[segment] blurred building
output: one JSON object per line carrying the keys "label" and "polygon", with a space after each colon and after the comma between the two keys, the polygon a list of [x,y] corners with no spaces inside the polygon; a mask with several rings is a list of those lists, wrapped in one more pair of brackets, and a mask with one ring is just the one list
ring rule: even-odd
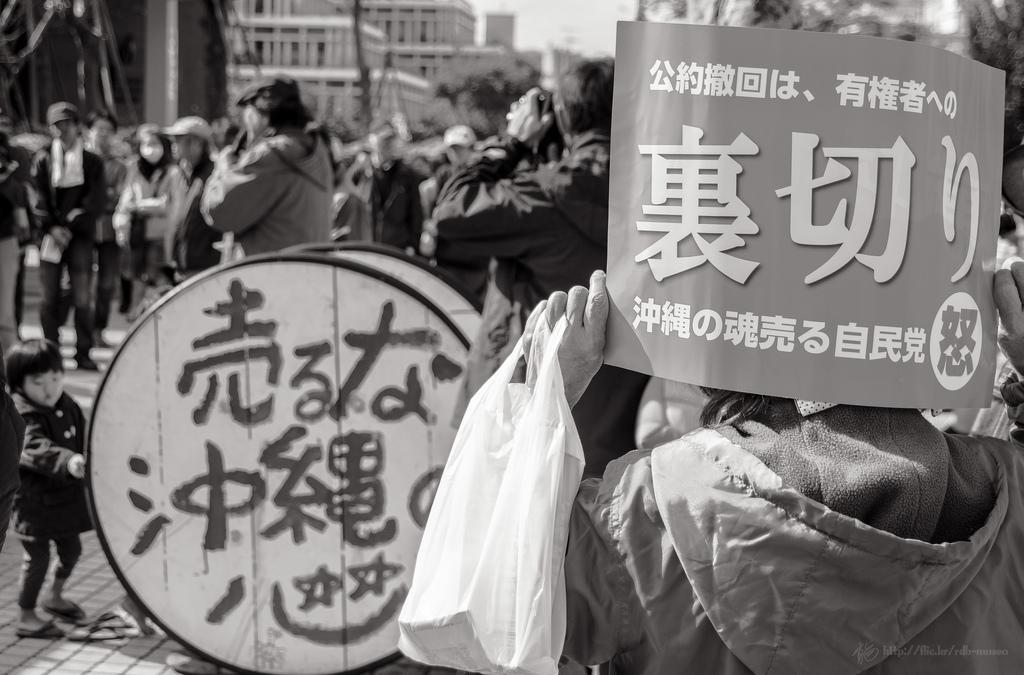
{"label": "blurred building", "polygon": [[[345,4],[328,0],[235,0],[244,36],[258,59],[260,66],[238,65],[229,72],[233,89],[238,89],[261,75],[282,73],[299,81],[306,96],[320,118],[352,121],[357,115],[359,90],[353,22]],[[386,68],[389,46],[385,32],[368,19],[360,29],[366,66],[370,69],[376,115],[386,118],[400,112],[413,121],[420,118],[432,93],[431,83],[396,64],[396,69]]]}
{"label": "blurred building", "polygon": [[475,45],[477,20],[472,5],[466,0],[363,0],[364,16],[383,32],[397,68],[436,83],[446,73],[462,64],[507,53],[509,49],[500,45]]}
{"label": "blurred building", "polygon": [[496,45],[503,46],[509,49],[515,49],[515,15],[507,13],[489,13],[485,15],[485,38],[484,43],[487,45]]}
{"label": "blurred building", "polygon": [[516,53],[518,57],[535,68],[538,72],[542,72],[545,56],[545,52],[541,50],[517,50]]}

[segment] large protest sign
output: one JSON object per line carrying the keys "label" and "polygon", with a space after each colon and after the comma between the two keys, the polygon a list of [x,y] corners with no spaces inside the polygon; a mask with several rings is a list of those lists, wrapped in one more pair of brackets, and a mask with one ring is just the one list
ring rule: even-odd
{"label": "large protest sign", "polygon": [[1003,73],[945,51],[910,43],[871,38],[773,30],[623,22],[619,23],[613,111],[608,283],[613,306],[606,362],[702,386],[832,402],[895,407],[946,407],[989,404],[994,369],[996,325],[991,286],[999,212]]}
{"label": "large protest sign", "polygon": [[96,523],[105,552],[125,586],[167,632],[219,663],[246,672],[306,675],[353,672],[397,657],[397,617],[408,589],[422,529],[456,431],[450,423],[468,350],[467,337],[426,296],[374,269],[348,261],[299,254],[244,261],[192,280],[156,305],[134,330],[115,357],[98,394],[92,421],[89,475]]}

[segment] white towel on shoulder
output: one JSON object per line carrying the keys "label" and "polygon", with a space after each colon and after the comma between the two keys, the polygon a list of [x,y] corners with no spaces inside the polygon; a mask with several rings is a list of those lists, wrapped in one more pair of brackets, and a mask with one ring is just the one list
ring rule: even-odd
{"label": "white towel on shoulder", "polygon": [[59,140],[54,140],[51,152],[51,183],[53,188],[70,188],[84,185],[84,166],[82,141],[79,139],[72,148],[66,151]]}

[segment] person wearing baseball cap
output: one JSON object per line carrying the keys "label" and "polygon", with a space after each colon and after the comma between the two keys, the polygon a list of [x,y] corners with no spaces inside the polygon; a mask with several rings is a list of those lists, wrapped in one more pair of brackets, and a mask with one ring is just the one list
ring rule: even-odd
{"label": "person wearing baseball cap", "polygon": [[443,140],[447,156],[452,165],[461,166],[467,163],[477,141],[476,133],[467,125],[457,125],[449,128],[445,132]]}
{"label": "person wearing baseball cap", "polygon": [[438,250],[436,224],[432,216],[438,195],[450,178],[470,163],[477,140],[475,132],[468,125],[454,125],[445,131],[443,140],[447,162],[441,165],[432,177],[420,184],[419,189],[425,216],[419,249],[422,255],[434,259],[437,265],[461,281],[466,290],[482,302],[485,295],[491,259],[487,256],[444,255],[437,257]]}
{"label": "person wearing baseball cap", "polygon": [[202,213],[213,228],[222,233],[232,233],[243,254],[266,253],[305,243],[329,241],[334,178],[329,142],[323,130],[311,125],[312,116],[302,101],[298,84],[289,77],[275,76],[253,83],[238,98],[244,130],[235,143],[219,156],[202,198]]}
{"label": "person wearing baseball cap", "polygon": [[91,299],[91,289],[93,281],[93,251],[98,219],[102,217],[106,204],[106,188],[104,162],[100,157],[84,148],[81,136],[79,110],[70,102],[56,102],[48,108],[46,117],[53,139],[51,146],[41,151],[34,160],[32,173],[38,197],[33,212],[43,234],[39,272],[43,295],[40,311],[40,318],[45,339],[59,343],[59,328],[62,321],[59,302],[62,271],[66,269],[70,276],[77,338],[76,359],[79,369],[96,371],[97,367],[89,355],[93,344],[93,313]]}
{"label": "person wearing baseball cap", "polygon": [[203,118],[196,116],[187,116],[179,119],[165,131],[171,139],[173,154],[185,178],[186,192],[179,219],[175,226],[172,244],[172,260],[178,281],[219,264],[221,254],[215,245],[222,240],[222,234],[209,226],[201,211],[202,196],[207,182],[214,171],[214,164],[211,153],[214,134],[211,125]]}

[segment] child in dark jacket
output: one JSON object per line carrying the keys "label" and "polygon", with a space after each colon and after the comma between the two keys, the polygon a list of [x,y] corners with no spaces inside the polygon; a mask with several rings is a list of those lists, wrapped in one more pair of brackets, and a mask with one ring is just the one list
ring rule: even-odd
{"label": "child in dark jacket", "polygon": [[6,356],[7,375],[17,409],[26,423],[25,440],[20,462],[20,486],[14,502],[15,530],[22,542],[25,552],[19,597],[20,619],[16,632],[19,637],[59,638],[64,632],[50,620],[44,620],[36,612],[36,603],[46,577],[50,561],[50,541],[54,542],[59,561],[51,587],[42,608],[60,619],[79,622],[85,615],[79,606],[63,597],[64,586],[82,552],[79,534],[92,529],[85,496],[85,420],[82,410],[63,390],[63,365],[59,349],[54,343],[43,340],[30,340],[14,346]]}

